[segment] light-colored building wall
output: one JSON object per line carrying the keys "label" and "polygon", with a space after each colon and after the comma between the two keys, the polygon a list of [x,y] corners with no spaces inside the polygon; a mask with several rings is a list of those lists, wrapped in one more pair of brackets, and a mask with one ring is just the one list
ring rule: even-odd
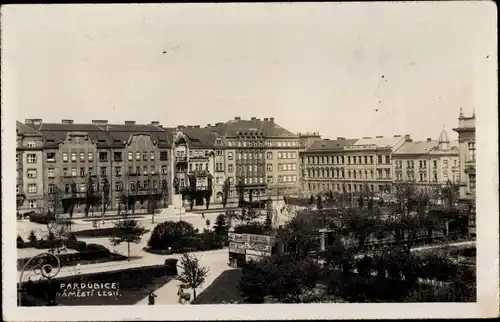
{"label": "light-colored building wall", "polygon": [[21,166],[18,173],[18,178],[21,178],[19,186],[16,186],[16,190],[23,195],[23,200],[19,207],[19,212],[24,212],[34,210],[41,210],[44,206],[43,156],[42,152],[43,146],[43,141],[41,136],[35,135],[24,135],[21,142],[21,146],[17,150],[18,157],[20,160]]}

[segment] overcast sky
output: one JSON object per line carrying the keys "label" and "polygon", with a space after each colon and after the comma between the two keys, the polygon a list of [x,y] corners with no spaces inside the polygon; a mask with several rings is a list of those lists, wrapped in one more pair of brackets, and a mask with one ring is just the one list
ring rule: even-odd
{"label": "overcast sky", "polygon": [[437,138],[444,125],[452,139],[457,137],[451,129],[459,124],[457,119],[461,105],[467,115],[480,111],[477,96],[483,88],[482,75],[493,67],[496,56],[496,8],[489,2],[439,3],[355,3],[291,4],[141,5],[67,5],[7,7],[3,10],[4,61],[16,74],[8,89],[16,91],[17,119],[40,118],[48,122],[72,119],[79,123],[102,118],[114,123],[132,119],[140,123],[157,120],[166,126],[213,123],[234,118],[275,117],[277,123],[294,132],[319,131],[323,137],[359,137],[410,133],[414,139]]}

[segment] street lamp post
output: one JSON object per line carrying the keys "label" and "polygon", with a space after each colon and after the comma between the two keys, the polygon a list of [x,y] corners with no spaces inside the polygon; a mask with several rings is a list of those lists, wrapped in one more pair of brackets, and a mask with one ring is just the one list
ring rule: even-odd
{"label": "street lamp post", "polygon": [[[19,280],[18,293],[18,306],[22,306],[22,300],[23,288],[22,286],[23,282],[30,281],[33,276],[39,276],[38,280],[43,280],[45,279],[51,281],[60,271],[61,267],[60,260],[58,256],[52,253],[41,253],[31,258],[26,262],[21,271]],[[54,267],[49,263],[50,259],[55,259],[56,263],[56,267]],[[53,301],[52,296],[48,296],[48,305],[53,304],[52,301]],[[27,270],[32,263],[36,263],[28,270]],[[30,274],[26,275],[23,273],[30,272]],[[54,290],[49,290],[47,291],[51,292]]]}

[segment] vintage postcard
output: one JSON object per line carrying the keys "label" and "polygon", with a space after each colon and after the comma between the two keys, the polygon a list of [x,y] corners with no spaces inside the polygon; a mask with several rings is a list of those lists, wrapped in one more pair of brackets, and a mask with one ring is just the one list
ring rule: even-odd
{"label": "vintage postcard", "polygon": [[9,321],[156,320],[237,320],[497,317],[499,312],[499,248],[496,6],[493,2],[447,2],[312,3],[89,5],[13,5],[1,7],[2,88],[2,251],[4,319]]}

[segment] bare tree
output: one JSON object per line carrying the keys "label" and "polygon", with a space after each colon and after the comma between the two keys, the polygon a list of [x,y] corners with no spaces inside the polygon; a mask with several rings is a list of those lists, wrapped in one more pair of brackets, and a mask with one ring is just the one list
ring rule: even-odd
{"label": "bare tree", "polygon": [[226,180],[224,182],[222,193],[222,200],[223,208],[225,208],[226,207],[229,196],[230,185],[229,178],[226,178]]}

